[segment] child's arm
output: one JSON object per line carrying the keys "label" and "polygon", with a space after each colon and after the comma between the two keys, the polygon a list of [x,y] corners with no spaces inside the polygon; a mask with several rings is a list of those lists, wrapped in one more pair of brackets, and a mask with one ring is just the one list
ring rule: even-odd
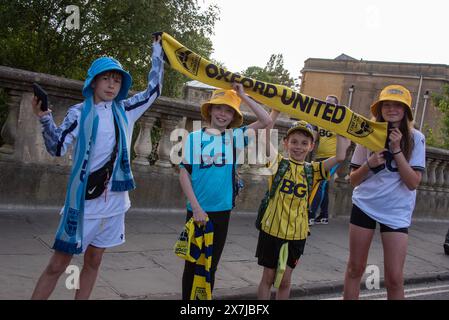
{"label": "child's arm", "polygon": [[[384,152],[386,149],[380,151],[372,153],[366,161],[357,168],[351,170],[350,175],[350,182],[353,187],[355,187],[362,183],[367,177],[371,169],[371,168],[375,168],[385,164]],[[361,146],[357,145],[354,154],[353,159],[356,154],[359,154],[360,147]]]}
{"label": "child's arm", "polygon": [[180,170],[180,174],[179,179],[181,187],[184,193],[188,199],[191,205],[193,214],[194,221],[203,224],[206,222],[207,214],[201,207],[194,193],[191,182],[189,173],[185,168],[181,167]]}
{"label": "child's arm", "polygon": [[78,133],[78,119],[79,113],[77,108],[75,107],[70,108],[60,127],[57,127],[55,123],[50,110],[43,112],[40,109],[40,103],[36,97],[33,97],[32,103],[33,113],[38,116],[42,126],[42,133],[47,152],[53,156],[63,156],[76,138]]}
{"label": "child's arm", "polygon": [[245,104],[249,106],[249,107],[253,112],[256,116],[258,120],[252,123],[247,127],[254,130],[266,128],[267,126],[271,124],[271,119],[268,113],[264,109],[248,96],[244,93],[243,85],[239,83],[233,83],[233,88]]}
{"label": "child's arm", "polygon": [[[269,116],[270,116],[270,124],[265,128],[266,140],[266,155],[267,157],[271,156],[271,149],[274,149],[271,143],[271,129],[273,129],[276,121],[280,113],[279,111],[272,109],[272,110]],[[277,150],[275,150],[273,151],[277,152]]]}
{"label": "child's arm", "polygon": [[389,146],[397,165],[400,176],[402,181],[406,185],[409,190],[415,190],[419,185],[421,181],[422,177],[422,172],[413,169],[405,157],[401,149],[400,143],[402,138],[402,132],[397,128],[393,128],[389,134],[390,142]]}
{"label": "child's arm", "polygon": [[124,107],[127,112],[128,119],[133,122],[137,121],[161,94],[163,81],[164,67],[163,53],[160,41],[160,36],[158,36],[153,42],[152,66],[148,76],[148,86],[146,90],[122,101]]}
{"label": "child's arm", "polygon": [[339,135],[337,135],[337,137],[336,156],[329,158],[323,162],[323,165],[326,172],[329,172],[333,166],[334,167],[337,163],[340,163],[344,161],[346,156],[346,151],[350,144],[350,140]]}

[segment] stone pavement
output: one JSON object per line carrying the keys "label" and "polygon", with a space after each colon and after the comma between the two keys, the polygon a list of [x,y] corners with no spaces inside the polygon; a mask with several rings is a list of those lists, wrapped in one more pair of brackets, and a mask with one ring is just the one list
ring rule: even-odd
{"label": "stone pavement", "polygon": [[[180,299],[183,260],[173,255],[172,248],[184,223],[184,212],[157,212],[129,211],[126,220],[126,244],[106,251],[99,276],[91,299]],[[59,218],[57,209],[45,210],[0,210],[0,299],[29,299],[37,279],[47,264],[52,252],[51,247]],[[331,218],[329,225],[312,225],[312,233],[307,242],[305,252],[298,267],[294,270],[292,278],[292,295],[298,296],[310,294],[341,292],[348,253],[348,217]],[[254,255],[258,233],[253,224],[256,215],[245,213],[233,213],[227,241],[217,273],[214,294],[215,299],[254,299],[263,268],[258,266]],[[442,244],[449,225],[449,220],[414,220],[409,233],[409,244],[405,270],[406,282],[413,283],[443,279],[449,279],[449,256],[444,255]],[[383,261],[380,237],[377,230],[370,252],[368,263],[380,266],[381,278],[383,274]],[[63,274],[51,298],[56,299],[73,299],[74,292],[66,288],[65,283],[67,275]],[[82,267],[82,257],[76,256],[71,263]]]}

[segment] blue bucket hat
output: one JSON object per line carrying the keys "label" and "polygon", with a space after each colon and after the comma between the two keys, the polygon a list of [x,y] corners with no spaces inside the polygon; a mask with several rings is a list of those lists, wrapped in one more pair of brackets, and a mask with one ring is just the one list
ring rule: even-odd
{"label": "blue bucket hat", "polygon": [[82,93],[84,97],[88,98],[93,96],[93,88],[90,86],[95,77],[100,74],[107,71],[119,71],[122,75],[122,81],[121,88],[115,100],[117,101],[125,99],[128,95],[128,92],[132,84],[132,77],[128,72],[124,70],[121,64],[115,59],[111,57],[102,57],[95,60],[92,64],[88,70],[87,77],[85,81]]}

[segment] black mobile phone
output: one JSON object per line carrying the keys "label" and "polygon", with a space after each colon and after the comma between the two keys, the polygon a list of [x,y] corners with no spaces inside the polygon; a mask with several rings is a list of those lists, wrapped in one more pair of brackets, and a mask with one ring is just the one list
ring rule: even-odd
{"label": "black mobile phone", "polygon": [[41,111],[47,111],[48,109],[48,96],[47,94],[38,83],[33,83],[33,86],[34,94],[41,102]]}

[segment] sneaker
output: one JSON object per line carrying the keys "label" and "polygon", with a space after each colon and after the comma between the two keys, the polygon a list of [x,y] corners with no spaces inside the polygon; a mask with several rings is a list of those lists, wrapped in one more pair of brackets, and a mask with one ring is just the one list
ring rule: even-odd
{"label": "sneaker", "polygon": [[309,219],[308,225],[311,226],[315,224],[315,219]]}
{"label": "sneaker", "polygon": [[319,218],[315,219],[315,224],[320,224],[327,225],[328,223],[328,218],[320,218],[318,219]]}
{"label": "sneaker", "polygon": [[449,242],[445,242],[443,246],[444,246],[444,250],[446,255],[449,255]]}

